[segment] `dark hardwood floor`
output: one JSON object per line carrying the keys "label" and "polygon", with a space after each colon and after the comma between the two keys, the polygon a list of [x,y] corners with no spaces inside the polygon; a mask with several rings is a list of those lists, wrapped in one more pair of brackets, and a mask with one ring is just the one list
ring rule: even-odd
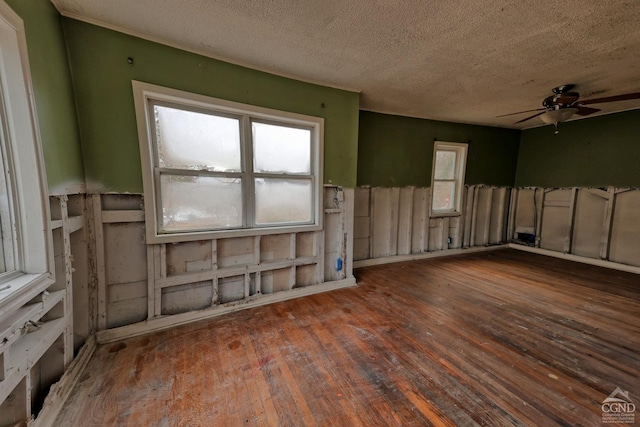
{"label": "dark hardwood floor", "polygon": [[391,426],[515,426],[602,426],[602,402],[617,387],[629,391],[630,399],[640,406],[640,276],[509,250],[498,251],[365,268],[355,271],[360,286],[248,310],[100,347],[55,424],[61,426],[230,426],[250,425]]}

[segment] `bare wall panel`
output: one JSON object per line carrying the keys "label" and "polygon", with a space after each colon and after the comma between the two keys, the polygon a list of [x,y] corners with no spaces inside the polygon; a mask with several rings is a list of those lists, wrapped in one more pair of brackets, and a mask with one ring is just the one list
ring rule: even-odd
{"label": "bare wall panel", "polygon": [[354,189],[354,260],[361,260],[369,258],[370,248],[369,244],[370,242],[370,187],[363,187]]}
{"label": "bare wall panel", "polygon": [[414,189],[413,187],[409,187],[400,189],[399,201],[398,218],[397,251],[397,255],[405,255],[411,253],[412,237],[412,224]]}
{"label": "bare wall panel", "polygon": [[371,237],[372,253],[373,258],[386,257],[392,255],[390,238],[391,230],[394,225],[392,223],[392,200],[390,188],[373,188],[371,191],[372,214],[371,218],[372,222],[372,233]]}
{"label": "bare wall panel", "polygon": [[610,260],[612,261],[635,266],[640,266],[640,190],[633,190],[616,194],[614,211],[611,228],[610,255]]}
{"label": "bare wall panel", "polygon": [[474,245],[477,246],[489,245],[489,239],[492,207],[493,201],[493,188],[485,187],[479,187],[475,189],[478,193],[478,199],[475,220],[476,222],[474,238]]}
{"label": "bare wall panel", "polygon": [[[104,225],[105,261],[105,275],[108,295],[113,298],[114,292],[110,291],[110,286],[147,281],[146,246],[144,242],[144,223],[112,223]],[[114,327],[146,319],[147,311],[146,296],[138,297],[117,299],[108,299],[107,316],[107,327]]]}
{"label": "bare wall panel", "polygon": [[571,190],[567,189],[560,190],[552,190],[545,193],[542,218],[540,248],[561,252],[564,251],[566,241],[569,230],[570,222],[570,212],[569,208],[570,204]]}
{"label": "bare wall panel", "polygon": [[534,198],[536,191],[533,189],[521,189],[518,191],[517,202],[517,206],[515,222],[515,233],[522,233],[535,234],[538,219],[536,212],[536,201]]}
{"label": "bare wall panel", "polygon": [[603,229],[607,199],[606,198],[607,193],[600,190],[596,190],[605,194],[604,197],[593,194],[592,190],[584,189],[580,189],[577,194],[573,228],[573,238],[572,253],[575,255],[598,259],[600,255]]}

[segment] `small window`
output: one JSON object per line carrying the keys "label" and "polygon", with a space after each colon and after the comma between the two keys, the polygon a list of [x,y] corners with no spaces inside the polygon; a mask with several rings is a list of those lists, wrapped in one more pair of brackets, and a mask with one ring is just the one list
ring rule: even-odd
{"label": "small window", "polygon": [[149,242],[186,240],[284,232],[314,230],[321,228],[320,200],[323,119],[245,105],[133,81],[142,158]]}
{"label": "small window", "polygon": [[434,156],[433,160],[431,216],[439,216],[460,215],[461,195],[464,180],[467,151],[467,144],[443,142],[435,141]]}

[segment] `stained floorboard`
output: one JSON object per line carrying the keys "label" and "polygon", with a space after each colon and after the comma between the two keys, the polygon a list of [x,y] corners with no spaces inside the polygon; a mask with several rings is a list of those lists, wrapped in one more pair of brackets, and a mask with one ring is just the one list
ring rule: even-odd
{"label": "stained floorboard", "polygon": [[632,400],[640,402],[640,280],[639,276],[511,250],[498,251],[357,269],[359,286],[256,308],[99,347],[55,425],[72,426],[237,426],[241,425],[280,426],[374,426],[379,425],[432,426],[602,426],[601,402],[617,387],[628,391]]}

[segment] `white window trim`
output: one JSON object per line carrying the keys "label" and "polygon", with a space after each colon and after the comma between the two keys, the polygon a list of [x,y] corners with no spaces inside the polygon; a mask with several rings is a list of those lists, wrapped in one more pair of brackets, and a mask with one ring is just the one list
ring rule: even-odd
{"label": "white window trim", "polygon": [[53,283],[54,264],[49,217],[49,206],[43,157],[32,86],[25,33],[23,21],[4,1],[0,0],[0,80],[2,99],[6,120],[6,128],[3,135],[8,153],[8,162],[12,167],[9,174],[12,194],[16,245],[16,273],[3,277],[0,294],[0,316],[14,310]]}
{"label": "white window trim", "polygon": [[[460,143],[439,141],[435,141],[434,145],[432,165],[431,180],[430,215],[430,217],[442,217],[461,216],[461,211],[462,189],[464,185],[468,147],[467,143]],[[437,151],[455,151],[457,153],[456,170],[454,175],[455,189],[455,197],[453,209],[447,210],[433,210],[434,182],[443,180],[435,180],[436,158]]]}
{"label": "white window trim", "polygon": [[[132,85],[136,115],[141,158],[145,206],[146,235],[147,243],[160,243],[261,235],[322,230],[323,224],[323,207],[322,203],[324,118],[315,117],[234,102],[150,84],[133,80]],[[155,177],[153,130],[150,123],[150,113],[148,107],[150,100],[178,104],[236,115],[250,115],[253,120],[281,123],[310,128],[314,127],[311,158],[313,197],[312,204],[313,222],[308,224],[285,224],[281,226],[271,226],[222,230],[212,230],[169,233],[160,233],[158,210],[159,206],[158,190]],[[252,161],[245,152],[245,162]],[[278,174],[280,178],[285,176]],[[249,188],[253,188],[252,183]]]}

